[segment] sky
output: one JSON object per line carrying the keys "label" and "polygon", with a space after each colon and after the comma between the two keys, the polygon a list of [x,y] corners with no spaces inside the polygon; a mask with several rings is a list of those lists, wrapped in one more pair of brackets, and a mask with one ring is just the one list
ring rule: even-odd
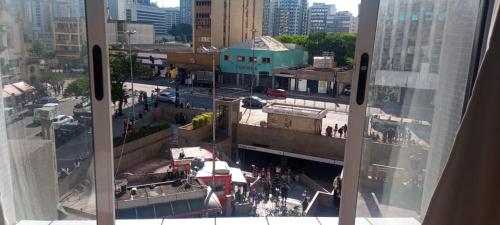
{"label": "sky", "polygon": [[[309,4],[312,5],[314,1],[315,2],[321,2],[329,4],[333,3],[336,5],[337,11],[349,11],[355,15],[356,17],[358,13],[358,5],[360,2],[360,0],[309,0]],[[178,7],[179,5],[179,0],[152,0],[152,3],[156,1],[159,6],[166,7]]]}

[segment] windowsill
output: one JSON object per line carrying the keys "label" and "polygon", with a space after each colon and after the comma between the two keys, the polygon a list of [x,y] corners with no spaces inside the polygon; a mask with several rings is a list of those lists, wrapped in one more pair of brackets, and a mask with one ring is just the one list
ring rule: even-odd
{"label": "windowsill", "polygon": [[[338,217],[257,217],[225,217],[223,218],[211,218],[189,219],[155,219],[133,220],[117,220],[115,225],[136,225],[139,220],[141,225],[156,225],[167,224],[171,225],[200,224],[209,224],[230,225],[234,224],[243,225],[277,225],[300,224],[316,225],[329,224],[335,225],[338,224]],[[356,218],[356,225],[421,225],[418,221],[413,218]],[[93,225],[97,223],[91,220],[71,221],[72,220],[64,221],[41,221],[25,220],[16,225]]]}

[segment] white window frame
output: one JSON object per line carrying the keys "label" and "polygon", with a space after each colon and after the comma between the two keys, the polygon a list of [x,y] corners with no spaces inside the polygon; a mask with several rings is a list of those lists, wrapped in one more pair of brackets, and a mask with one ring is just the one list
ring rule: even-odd
{"label": "white window frame", "polygon": [[[88,41],[89,74],[90,79],[93,121],[93,142],[95,169],[96,207],[97,225],[113,225],[115,222],[114,175],[112,132],[111,109],[110,76],[109,73],[109,55],[106,37],[106,8],[105,1],[99,0],[86,0],[86,18]],[[103,92],[103,97],[100,101],[96,98],[96,71],[94,71],[94,56],[92,51],[94,47],[101,48],[102,80],[97,83],[102,82]]]}
{"label": "white window frame", "polygon": [[[350,98],[350,107],[348,119],[349,129],[349,136],[346,141],[344,157],[344,164],[341,199],[339,218],[339,225],[355,225],[357,204],[358,190],[361,161],[363,144],[363,137],[368,97],[368,87],[371,74],[372,63],[379,8],[379,4],[380,0],[362,0],[359,15],[359,27],[357,36],[354,73],[352,77],[352,90]],[[362,54],[368,54],[369,60],[367,70],[367,76],[365,86],[364,100],[361,105],[356,102],[356,98],[358,91],[358,86],[360,70],[360,61]]]}

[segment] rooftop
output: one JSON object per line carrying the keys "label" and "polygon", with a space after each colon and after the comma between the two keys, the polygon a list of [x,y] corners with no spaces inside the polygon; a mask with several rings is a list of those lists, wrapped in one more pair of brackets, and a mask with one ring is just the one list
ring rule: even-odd
{"label": "rooftop", "polygon": [[259,50],[280,51],[284,51],[291,50],[288,48],[282,43],[273,38],[269,36],[259,36],[261,37],[257,37],[253,40],[251,39],[239,44],[230,47],[230,48],[241,49]]}
{"label": "rooftop", "polygon": [[325,118],[328,112],[328,109],[310,107],[304,106],[300,106],[284,104],[276,103],[272,103],[270,104],[265,106],[262,110],[263,112],[268,113],[276,114],[293,116],[300,117],[316,119],[321,119]]}
{"label": "rooftop", "polygon": [[[207,189],[194,180],[189,185],[186,183],[176,184],[174,181],[158,183],[154,183],[136,186],[128,186],[125,192],[120,196],[116,197],[117,209],[124,209],[145,206],[153,204],[167,203],[175,201],[183,200],[204,199],[207,194]],[[137,193],[133,194],[133,189],[135,189]]]}

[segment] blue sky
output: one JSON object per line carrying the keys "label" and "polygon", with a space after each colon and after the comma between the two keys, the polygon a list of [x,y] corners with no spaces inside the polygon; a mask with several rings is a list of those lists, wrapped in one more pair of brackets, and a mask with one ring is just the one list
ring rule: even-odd
{"label": "blue sky", "polygon": [[[338,11],[349,11],[355,15],[359,14],[358,13],[358,5],[360,2],[360,0],[309,0],[309,4],[312,5],[313,2],[321,2],[330,4],[333,3],[336,5]],[[152,2],[158,2],[156,3],[160,6],[167,7],[175,7],[179,6],[179,0],[152,0]]]}

